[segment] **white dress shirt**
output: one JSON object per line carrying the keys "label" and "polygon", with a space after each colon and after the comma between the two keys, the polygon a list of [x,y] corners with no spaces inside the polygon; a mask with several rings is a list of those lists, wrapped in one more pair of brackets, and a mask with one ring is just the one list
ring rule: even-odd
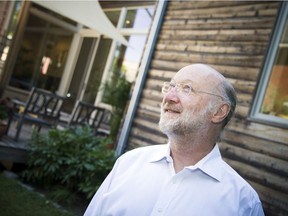
{"label": "white dress shirt", "polygon": [[107,177],[91,201],[84,215],[87,216],[156,216],[160,215],[171,216],[241,216],[260,216],[264,215],[261,203],[255,190],[226,163],[222,160],[217,143],[212,151],[195,165],[186,167],[175,175],[172,158],[170,156],[170,150],[169,145],[159,145],[139,148],[128,152],[121,156],[115,164],[113,169]]}

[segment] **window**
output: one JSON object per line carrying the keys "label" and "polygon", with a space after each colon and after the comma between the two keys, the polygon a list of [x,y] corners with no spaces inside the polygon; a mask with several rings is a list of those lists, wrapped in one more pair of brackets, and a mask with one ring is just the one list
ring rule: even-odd
{"label": "window", "polygon": [[[111,46],[110,54],[108,58],[107,69],[104,73],[102,79],[102,85],[108,85],[109,82],[112,87],[117,76],[123,78],[131,84],[135,81],[137,76],[138,70],[146,43],[148,32],[153,20],[153,15],[155,10],[155,6],[144,6],[142,7],[133,7],[129,8],[125,7],[116,9],[114,8],[105,12],[110,20],[119,30],[123,35],[129,42],[129,46],[127,47],[115,41]],[[110,109],[109,103],[107,99],[107,88],[103,86],[103,91],[97,94],[96,104],[99,104],[105,108]]]}
{"label": "window", "polygon": [[[29,16],[23,33],[23,37],[21,41],[20,47],[15,63],[9,83],[9,86],[25,90],[29,90],[34,86],[52,91],[56,91],[60,83],[65,65],[69,48],[72,41],[73,34],[74,33],[52,22],[47,18],[40,18],[38,14],[34,12],[36,8],[33,4],[29,11]],[[51,12],[54,18],[61,16]],[[76,23],[70,21],[71,25]],[[56,20],[66,20],[66,18]],[[47,10],[43,8],[42,12]],[[38,5],[36,9],[40,9]]]}
{"label": "window", "polygon": [[262,74],[256,94],[254,104],[251,111],[251,118],[259,121],[281,126],[288,127],[288,18],[288,2],[283,2],[281,7],[280,12],[268,52]]}

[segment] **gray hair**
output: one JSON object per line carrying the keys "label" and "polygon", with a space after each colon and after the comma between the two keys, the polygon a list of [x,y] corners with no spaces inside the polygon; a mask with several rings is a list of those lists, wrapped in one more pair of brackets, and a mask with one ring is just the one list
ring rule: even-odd
{"label": "gray hair", "polygon": [[224,128],[230,120],[233,115],[236,108],[237,100],[236,92],[234,88],[229,82],[227,79],[225,79],[221,82],[222,88],[224,101],[228,103],[230,107],[230,110],[228,114],[224,120],[223,125],[222,127]]}

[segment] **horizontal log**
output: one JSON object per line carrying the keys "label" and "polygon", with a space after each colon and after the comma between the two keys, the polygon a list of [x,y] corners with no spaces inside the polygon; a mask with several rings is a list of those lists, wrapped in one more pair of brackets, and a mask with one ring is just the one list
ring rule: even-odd
{"label": "horizontal log", "polygon": [[[261,199],[264,202],[268,204],[268,206],[273,206],[277,208],[279,212],[287,211],[288,203],[288,194],[283,191],[275,190],[277,189],[267,187],[264,182],[260,183],[255,181],[251,179],[246,179],[255,189],[258,193]],[[242,163],[225,158],[225,161],[229,164],[235,169],[238,170],[242,167],[242,168],[245,167],[245,171],[244,169],[242,174],[240,171],[240,175],[247,178],[249,177],[254,178],[254,174],[256,176],[261,176],[261,170],[257,171],[259,169],[256,169],[250,166],[248,166]]]}
{"label": "horizontal log", "polygon": [[142,147],[148,146],[152,144],[149,144],[146,142],[138,139],[132,136],[130,137],[129,138],[129,143],[130,143],[127,149],[127,151]]}
{"label": "horizontal log", "polygon": [[150,100],[152,100],[156,102],[157,103],[157,107],[160,107],[161,102],[163,97],[163,95],[160,91],[160,88],[158,91],[158,89],[156,90],[151,89],[147,90],[143,90],[142,95],[143,99]]}
{"label": "horizontal log", "polygon": [[161,60],[155,59],[151,61],[151,66],[153,69],[164,70],[166,69],[178,71],[181,68],[190,64],[202,62],[210,65],[220,72],[221,73],[227,78],[236,78],[242,80],[252,81],[256,81],[258,77],[259,71],[260,69],[256,67],[239,66],[229,65],[222,65],[217,63],[219,62],[210,62],[205,59],[202,61],[197,61],[197,59],[191,59],[191,61],[177,61]]}
{"label": "horizontal log", "polygon": [[239,103],[236,107],[234,114],[236,118],[246,119],[248,115],[249,111],[249,107],[245,106],[243,106],[240,104]]}
{"label": "horizontal log", "polygon": [[233,53],[228,54],[218,53],[212,53],[213,52],[212,50],[211,53],[190,52],[180,52],[182,53],[176,52],[167,51],[163,52],[157,51],[154,54],[156,58],[160,60],[179,61],[188,61],[194,59],[192,60],[200,62],[207,61],[212,62],[220,64],[231,65],[236,65],[252,67],[260,67],[263,60],[263,55],[256,55],[252,56],[248,55],[242,56],[244,55],[233,55]]}
{"label": "horizontal log", "polygon": [[230,6],[252,5],[257,4],[257,2],[243,1],[225,1],[223,4],[223,1],[197,1],[193,0],[191,1],[170,1],[169,4],[169,10],[194,9],[208,8],[219,7],[232,7]]}
{"label": "horizontal log", "polygon": [[265,4],[265,3],[256,4],[236,5],[230,5],[228,8],[227,6],[223,4],[216,7],[200,8],[197,5],[197,8],[193,8],[193,4],[192,3],[185,6],[188,6],[184,9],[170,10],[169,9],[165,17],[167,20],[171,17],[177,17],[180,19],[191,19],[191,16],[196,19],[203,18],[211,19],[212,18],[235,18],[235,19],[243,17],[254,17],[258,15],[256,14],[267,15],[276,14],[278,9],[279,3],[270,4],[270,3]]}
{"label": "horizontal log", "polygon": [[157,112],[142,109],[138,109],[136,115],[136,117],[148,118],[155,119],[153,120],[158,121],[160,116],[160,110],[159,108],[159,112],[155,113]]}
{"label": "horizontal log", "polygon": [[174,75],[175,75],[176,71],[160,70],[153,69],[149,70],[149,77],[147,81],[151,79],[156,79],[163,80],[163,82],[166,81],[170,80]]}
{"label": "horizontal log", "polygon": [[[260,168],[262,172],[269,172],[274,174],[272,175],[278,176],[276,175],[288,176],[288,160],[284,160],[269,156],[270,155],[265,155],[261,153],[253,151],[227,143],[228,142],[222,142],[219,144],[220,146],[224,156],[226,155],[230,158],[235,158],[253,166]],[[288,184],[285,186],[281,185],[280,182],[279,183],[275,183],[275,184],[279,184],[278,187],[286,187],[287,192],[288,190]],[[288,181],[288,179],[285,180]]]}
{"label": "horizontal log", "polygon": [[[165,61],[161,60],[153,59],[151,63],[151,67],[152,69],[165,70],[165,69],[178,71],[179,69],[192,63],[194,62],[192,61],[187,62],[181,61],[177,62],[171,61]],[[195,61],[194,63],[196,63]]]}
{"label": "horizontal log", "polygon": [[[145,87],[145,88],[161,91],[162,86],[163,82],[168,81],[170,81],[172,77],[176,74],[177,71],[170,72],[166,72],[162,70],[151,70],[149,71],[150,75],[146,82]],[[228,80],[234,87],[235,88],[237,93],[240,94],[240,93],[253,95],[256,84],[256,82],[254,81],[240,80],[238,79],[228,78]]]}
{"label": "horizontal log", "polygon": [[252,97],[254,97],[250,94],[243,93],[239,92],[238,94],[237,92],[237,106],[241,106],[248,107],[251,105]]}
{"label": "horizontal log", "polygon": [[178,42],[180,41],[175,40],[171,40],[167,39],[163,40],[164,39],[159,39],[157,43],[156,48],[159,46],[166,47],[164,46],[169,47],[170,45],[175,46],[177,46],[177,44],[180,46],[184,46],[184,45],[188,47],[189,45],[190,47],[197,46],[209,46],[228,47],[252,47],[258,49],[259,49],[262,47],[264,49],[266,49],[267,42],[259,41],[247,41],[243,40],[239,41],[225,41],[213,40],[209,41],[205,40],[181,40],[181,43]]}
{"label": "horizontal log", "polygon": [[257,41],[268,42],[270,37],[271,29],[258,29],[260,30],[254,29],[248,29],[242,30],[236,29],[238,30],[232,29],[221,29],[209,30],[205,29],[190,31],[192,30],[188,28],[186,29],[179,30],[175,29],[168,29],[161,29],[161,31],[159,37],[162,40],[166,40],[168,39],[177,41],[180,43],[184,40],[195,40],[195,41],[199,40],[204,41],[202,40],[213,41],[237,41],[237,42],[241,41],[245,42],[252,41]]}
{"label": "horizontal log", "polygon": [[155,134],[159,134],[160,130],[159,129],[158,121],[159,123],[159,119],[158,117],[155,121],[154,118],[152,121],[150,118],[146,118],[142,116],[138,116],[134,119],[134,123],[137,124],[143,129],[147,128],[148,129],[152,131],[155,131]]}
{"label": "horizontal log", "polygon": [[[198,19],[185,19],[173,18],[167,19],[161,27],[163,29],[185,29],[189,28],[194,30],[203,29],[256,29],[271,28],[273,25],[275,21],[275,17],[270,15],[267,17],[268,16],[262,17],[252,17],[248,19],[246,17],[235,19],[220,18],[216,19],[208,19],[204,18]],[[273,12],[275,12],[274,9]]]}
{"label": "horizontal log", "polygon": [[134,139],[136,138],[144,141],[148,144],[158,144],[165,143],[167,140],[168,139],[163,137],[163,136],[151,134],[152,133],[147,133],[143,130],[137,129],[139,128],[135,128],[131,130],[130,137],[131,135]]}
{"label": "horizontal log", "polygon": [[209,64],[217,70],[227,78],[234,78],[239,80],[252,81],[256,81],[258,77],[260,69],[256,67],[236,66],[225,65],[217,64]]}
{"label": "horizontal log", "polygon": [[280,143],[288,146],[288,136],[287,129],[275,127],[258,123],[250,121],[244,120],[246,121],[234,121],[234,120],[230,122],[228,126],[229,130],[237,132],[243,134],[254,136],[255,138],[264,139],[271,142],[272,143]]}
{"label": "horizontal log", "polygon": [[203,53],[207,53],[216,54],[214,53],[223,54],[244,55],[248,56],[251,55],[264,55],[266,50],[266,47],[262,45],[253,44],[252,42],[248,44],[246,43],[233,44],[229,46],[226,44],[217,44],[213,45],[205,44],[194,43],[188,44],[182,41],[179,45],[179,41],[178,43],[172,42],[168,44],[158,44],[156,48],[158,52],[162,51],[169,52],[184,52],[188,51],[192,53],[196,52]]}
{"label": "horizontal log", "polygon": [[254,81],[250,81],[234,79],[228,78],[230,79],[228,79],[231,84],[232,84],[235,89],[237,93],[237,95],[241,93],[248,94],[249,94],[251,98],[253,94],[256,86],[256,82]]}
{"label": "horizontal log", "polygon": [[[139,109],[146,110],[156,113],[160,113],[160,105],[159,107],[145,103],[140,103],[139,105]],[[143,101],[142,99],[141,101]]]}
{"label": "horizontal log", "polygon": [[224,131],[222,135],[222,140],[230,143],[236,146],[244,148],[251,151],[258,152],[264,155],[270,156],[287,161],[288,150],[288,146],[280,143],[274,142],[273,144],[273,148],[271,148],[271,141],[269,140],[259,138],[252,135],[241,133],[237,131],[230,130],[228,126]]}
{"label": "horizontal log", "polygon": [[[158,79],[147,79],[145,84],[145,88],[148,89],[156,90],[160,95],[162,94],[161,91],[161,87],[162,89],[163,82],[168,81],[165,79],[161,79],[159,76]],[[174,73],[173,73],[174,75],[176,74]]]}

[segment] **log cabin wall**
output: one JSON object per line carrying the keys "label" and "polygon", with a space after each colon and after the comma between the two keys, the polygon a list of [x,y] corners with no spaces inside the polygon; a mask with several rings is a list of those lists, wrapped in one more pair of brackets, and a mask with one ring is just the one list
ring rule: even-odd
{"label": "log cabin wall", "polygon": [[158,129],[158,122],[160,114],[160,104],[162,99],[161,90],[162,83],[169,80],[180,68],[189,64],[199,62],[209,64],[214,67],[230,80],[237,92],[238,98],[238,105],[235,115],[224,131],[222,141],[219,143],[224,159],[242,175],[256,190],[261,198],[266,215],[288,215],[288,134],[288,130],[249,121],[248,114],[253,101],[253,97],[269,43],[270,38],[281,2],[221,1],[169,1],[168,5],[157,42],[149,68],[148,75],[131,129],[128,142],[128,150],[142,146],[151,145],[161,143],[166,143],[167,139]]}

